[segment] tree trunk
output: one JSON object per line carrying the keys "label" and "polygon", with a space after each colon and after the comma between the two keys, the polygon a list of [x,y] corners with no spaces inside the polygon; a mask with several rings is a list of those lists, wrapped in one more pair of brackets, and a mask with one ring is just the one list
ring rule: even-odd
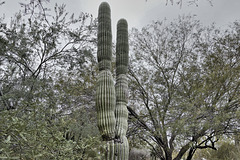
{"label": "tree trunk", "polygon": [[165,154],[166,160],[172,160],[172,151],[168,148],[165,149]]}
{"label": "tree trunk", "polygon": [[190,147],[190,143],[186,144],[186,145],[182,147],[178,154],[173,160],[181,160],[182,157],[187,151]]}
{"label": "tree trunk", "polygon": [[192,159],[194,154],[196,150],[197,149],[191,148],[188,154],[188,156],[186,160],[191,160]]}

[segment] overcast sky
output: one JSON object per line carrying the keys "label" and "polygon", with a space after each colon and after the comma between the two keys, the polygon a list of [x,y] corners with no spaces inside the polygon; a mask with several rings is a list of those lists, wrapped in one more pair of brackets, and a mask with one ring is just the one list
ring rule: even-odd
{"label": "overcast sky", "polygon": [[[183,0],[183,5],[180,9],[180,6],[175,4],[173,5],[170,4],[166,5],[166,0],[104,0],[110,4],[112,13],[112,21],[113,31],[115,30],[117,21],[121,18],[127,19],[130,28],[135,27],[140,28],[148,24],[153,20],[162,20],[166,17],[168,20],[177,19],[178,15],[189,14],[196,15],[199,20],[205,25],[212,24],[210,23],[215,22],[218,26],[222,27],[226,27],[232,22],[236,20],[240,20],[240,0],[213,0],[213,6],[211,6],[207,0],[199,0],[197,8],[195,5],[188,6],[186,2],[188,0]],[[81,11],[91,13],[95,17],[97,17],[98,7],[103,0],[50,0],[50,6],[54,6],[55,3],[61,4],[64,3],[66,4],[66,10],[71,13],[80,14]],[[0,17],[5,13],[6,18],[13,16],[13,13],[18,11],[20,7],[18,3],[20,0],[5,0],[6,3],[0,7]],[[28,0],[21,0],[23,2],[27,2]]]}

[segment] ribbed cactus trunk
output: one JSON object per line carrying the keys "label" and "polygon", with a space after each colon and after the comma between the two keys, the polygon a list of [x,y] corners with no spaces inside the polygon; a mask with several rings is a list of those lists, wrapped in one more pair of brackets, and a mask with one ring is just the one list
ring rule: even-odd
{"label": "ribbed cactus trunk", "polygon": [[129,50],[128,41],[128,28],[127,21],[124,19],[119,20],[117,27],[117,37],[116,60],[116,75],[117,75],[115,88],[111,71],[112,49],[112,43],[111,20],[111,12],[110,7],[107,2],[102,2],[99,8],[98,17],[98,46],[97,53],[98,65],[100,73],[97,81],[96,100],[97,115],[98,121],[98,127],[101,134],[102,138],[105,143],[106,147],[105,160],[128,160],[129,150],[128,141],[126,135],[128,124],[127,120],[128,118],[128,112],[127,108],[128,98],[128,83],[127,79],[128,63],[128,54]]}
{"label": "ribbed cactus trunk", "polygon": [[128,160],[129,150],[128,139],[127,141],[126,135],[128,124],[127,119],[128,121],[128,112],[127,108],[128,98],[128,81],[127,79],[129,50],[128,37],[128,25],[126,20],[121,18],[118,22],[117,27],[117,34],[116,55],[116,83],[115,87],[116,93],[116,106],[115,113],[116,121],[115,150],[116,160]]}
{"label": "ribbed cactus trunk", "polygon": [[98,19],[98,36],[97,34],[98,42],[97,57],[98,61],[98,65],[100,73],[97,81],[96,100],[97,115],[98,121],[98,127],[101,134],[102,138],[105,143],[106,147],[106,160],[114,160],[114,148],[115,128],[116,124],[115,115],[115,107],[116,101],[114,83],[111,71],[112,49],[112,42],[111,19],[111,12],[110,7],[107,2],[102,2],[99,8]]}

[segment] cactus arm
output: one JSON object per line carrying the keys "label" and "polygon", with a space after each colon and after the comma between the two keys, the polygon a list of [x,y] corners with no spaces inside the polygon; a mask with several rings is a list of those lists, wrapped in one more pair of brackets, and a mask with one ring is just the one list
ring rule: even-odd
{"label": "cactus arm", "polygon": [[112,43],[111,20],[111,12],[109,4],[104,2],[99,5],[98,20],[98,34],[97,36],[98,40],[97,47],[98,47],[97,51],[98,67],[100,72],[97,80],[96,97],[96,105],[98,125],[99,130],[103,140],[106,146],[105,159],[108,160],[114,160],[114,147],[115,127],[116,123],[115,116],[115,106],[116,100],[114,83],[111,71],[112,49]]}
{"label": "cactus arm", "polygon": [[98,38],[97,47],[97,55],[99,71],[104,70],[111,70],[112,51],[112,38],[111,19],[111,12],[109,4],[106,2],[102,2],[99,7],[98,18],[98,31],[97,40]]}
{"label": "cactus arm", "polygon": [[121,18],[118,22],[117,27],[117,34],[116,55],[116,77],[117,75],[115,88],[116,92],[116,107],[115,112],[116,122],[115,143],[115,155],[117,160],[128,160],[129,150],[128,140],[127,139],[126,134],[128,126],[128,112],[127,108],[128,98],[128,82],[127,77],[129,58],[129,54],[128,33],[128,25],[126,20]]}

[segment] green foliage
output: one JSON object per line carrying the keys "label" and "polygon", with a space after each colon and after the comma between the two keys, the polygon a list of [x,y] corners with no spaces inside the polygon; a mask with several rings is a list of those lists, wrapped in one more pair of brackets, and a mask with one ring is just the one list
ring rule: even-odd
{"label": "green foliage", "polygon": [[[96,41],[97,24],[90,14],[82,13],[77,18],[73,15],[68,15],[65,11],[65,5],[56,5],[53,9],[54,14],[49,15],[50,11],[43,6],[48,0],[33,0],[28,4],[22,4],[25,10],[17,13],[12,19],[11,24],[7,24],[0,18],[0,134],[0,159],[103,159],[108,147],[113,148],[113,140],[115,136],[115,130],[111,128],[111,139],[109,143],[102,144],[100,134],[97,129],[97,117],[102,116],[102,124],[109,120],[104,114],[97,116],[94,109],[95,89],[96,84],[101,83],[100,92],[108,95],[111,112],[111,118],[115,117],[113,106],[115,99],[113,78],[110,73],[111,67],[112,37],[111,33],[110,14],[103,22],[99,21],[99,27],[103,29],[98,36],[100,40]],[[239,61],[239,32],[239,22],[235,22],[229,29],[222,31],[213,26],[203,27],[200,22],[187,16],[171,23],[157,21],[140,30],[134,29],[132,33],[131,42],[132,49],[129,80],[130,98],[128,110],[131,116],[130,130],[128,134],[130,141],[130,146],[148,145],[154,155],[163,159],[172,159],[179,160],[184,156],[189,160],[200,150],[207,149],[211,155],[212,159],[217,158],[223,153],[232,158],[239,158],[239,148],[229,154],[229,148],[235,147],[230,143],[218,145],[217,141],[223,135],[231,135],[239,132],[239,97],[240,93],[239,86]],[[127,85],[127,76],[118,76],[127,71],[128,59],[121,54],[128,51],[126,40],[117,40],[117,44],[116,65],[118,75],[116,88],[117,99],[121,100],[120,107],[115,111],[123,113],[119,118],[119,135],[125,135],[127,125],[126,121]],[[103,18],[106,13],[110,13],[109,5],[103,3],[103,14],[99,18]],[[101,71],[99,82],[97,82],[97,60],[104,62],[98,66]],[[127,38],[127,29],[123,29],[124,23],[119,26],[126,35],[118,37]],[[110,88],[109,92],[103,92],[105,86]],[[115,128],[115,123],[111,122],[106,122]],[[102,132],[108,132],[108,125]],[[97,56],[97,42],[99,55]],[[113,156],[113,149],[109,156]],[[127,138],[123,136],[122,142]],[[214,151],[209,149],[219,149]]]}
{"label": "green foliage", "polygon": [[96,82],[96,56],[93,55],[96,47],[96,22],[90,14],[82,13],[76,18],[74,15],[68,16],[65,10],[65,5],[55,5],[53,10],[55,15],[49,16],[50,11],[46,9],[43,2],[48,1],[32,1],[28,4],[22,4],[25,8],[25,10],[16,14],[12,19],[11,24],[6,25],[1,18],[0,30],[1,34],[0,41],[0,82],[0,159],[102,159],[102,155],[100,151],[103,150],[98,132],[96,126],[96,116],[94,108],[94,86]]}
{"label": "green foliage", "polygon": [[[239,84],[239,51],[237,46],[239,45],[239,24],[237,21],[230,30],[222,31],[213,26],[205,27],[201,27],[200,22],[189,16],[183,16],[170,23],[166,21],[157,21],[145,27],[141,30],[133,29],[132,34],[131,41],[133,52],[131,56],[130,73],[131,80],[130,85],[130,105],[133,110],[129,110],[133,118],[132,123],[136,128],[143,130],[131,132],[148,144],[159,158],[179,160],[187,152],[187,159],[191,159],[196,150],[200,149],[209,148],[215,149],[215,145],[219,135],[228,135],[235,132],[239,132],[239,117],[238,113],[240,101],[239,96],[240,91]],[[172,157],[175,152],[177,154]],[[138,133],[145,132],[142,134]]]}
{"label": "green foliage", "polygon": [[64,128],[75,129],[79,129],[72,122],[77,120],[73,119],[60,118],[52,120],[50,116],[48,115],[49,111],[44,110],[44,107],[37,104],[26,104],[17,110],[13,110],[7,111],[7,110],[0,112],[1,117],[0,122],[1,123],[0,130],[0,137],[1,141],[0,146],[0,158],[3,159],[70,159],[88,159],[89,157],[101,159],[101,155],[98,153],[101,147],[100,142],[101,144],[100,137],[94,137],[92,132],[88,137],[86,132],[84,136],[80,135],[75,141],[65,139],[65,132]]}
{"label": "green foliage", "polygon": [[51,101],[50,98],[54,99],[52,103],[48,103],[53,108],[57,106],[56,100],[54,96],[59,92],[53,91],[54,84],[60,79],[69,78],[74,81],[79,80],[85,88],[80,91],[82,91],[86,88],[90,88],[90,87],[94,81],[94,74],[96,59],[92,54],[94,51],[96,26],[96,22],[89,14],[81,13],[77,19],[74,15],[70,16],[65,12],[64,5],[57,5],[54,7],[55,15],[49,17],[40,9],[39,13],[37,8],[24,14],[20,12],[12,19],[11,25],[8,27],[4,27],[1,24],[1,45],[4,45],[3,50],[5,52],[1,52],[1,79],[2,83],[1,88],[5,105],[0,106],[8,109],[10,102],[12,106],[18,106],[22,100],[31,101],[35,101],[41,99],[47,99]]}
{"label": "green foliage", "polygon": [[225,140],[218,144],[217,150],[205,149],[207,150],[201,150],[197,151],[196,156],[195,154],[194,159],[199,160],[203,158],[207,159],[208,160],[238,160],[240,155],[240,150],[239,146],[237,146],[232,143],[228,140]]}

